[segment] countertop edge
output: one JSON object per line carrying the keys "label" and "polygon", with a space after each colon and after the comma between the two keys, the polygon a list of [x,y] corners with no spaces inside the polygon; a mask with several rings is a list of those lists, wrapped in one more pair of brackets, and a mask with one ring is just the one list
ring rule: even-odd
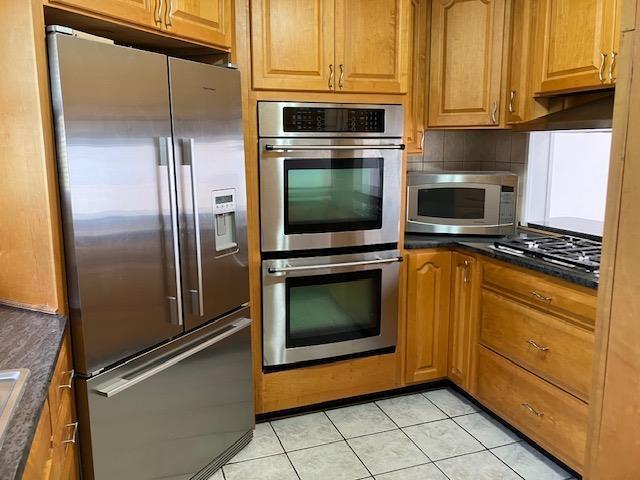
{"label": "countertop edge", "polygon": [[68,317],[58,315],[32,311],[15,307],[0,305],[0,339],[4,340],[0,345],[0,369],[28,368],[30,372],[25,389],[8,426],[0,451],[0,478],[19,480],[23,475],[41,415],[45,404],[57,361],[68,326]]}
{"label": "countertop edge", "polygon": [[490,245],[497,239],[489,237],[481,238],[476,237],[470,238],[447,238],[439,237],[431,238],[427,237],[422,239],[405,239],[404,249],[408,251],[423,250],[442,248],[454,248],[470,252],[540,273],[551,276],[575,285],[595,290],[599,288],[599,283],[595,275],[577,271],[573,271],[528,257],[523,257],[502,253],[490,248]]}

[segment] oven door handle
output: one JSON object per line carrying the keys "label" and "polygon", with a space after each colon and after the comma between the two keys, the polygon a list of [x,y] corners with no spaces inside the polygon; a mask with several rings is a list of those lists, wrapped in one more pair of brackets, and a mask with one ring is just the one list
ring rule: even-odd
{"label": "oven door handle", "polygon": [[349,267],[382,264],[401,262],[404,260],[401,256],[388,259],[377,259],[373,260],[349,262],[318,265],[291,266],[275,268],[270,266],[268,269],[268,274],[279,274],[291,272],[324,269],[342,267]]}
{"label": "oven door handle", "polygon": [[336,150],[340,151],[367,150],[405,150],[405,144],[395,144],[373,145],[277,145],[268,144],[264,146],[266,151],[320,151],[324,150],[329,151]]}

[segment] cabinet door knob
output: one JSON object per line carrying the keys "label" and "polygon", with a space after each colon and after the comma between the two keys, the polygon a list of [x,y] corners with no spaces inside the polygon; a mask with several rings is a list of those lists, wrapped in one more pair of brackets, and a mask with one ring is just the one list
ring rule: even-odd
{"label": "cabinet door knob", "polygon": [[508,108],[509,113],[514,113],[515,111],[515,107],[514,103],[517,92],[518,91],[512,90],[510,92],[510,97],[509,101]]}
{"label": "cabinet door knob", "polygon": [[521,406],[529,411],[533,414],[538,417],[543,417],[544,415],[544,413],[543,412],[539,412],[529,404],[527,403],[522,403]]}
{"label": "cabinet door knob", "polygon": [[173,26],[172,22],[173,12],[173,0],[168,0],[167,23],[166,21],[167,28],[168,27]]}
{"label": "cabinet door knob", "polygon": [[529,339],[528,341],[527,339],[527,343],[535,348],[540,351],[545,352],[549,351],[549,347],[543,346],[538,343],[532,339]]}
{"label": "cabinet door knob", "polygon": [[157,8],[155,12],[155,19],[154,19],[156,24],[161,24],[162,20],[161,13],[164,0],[158,0],[157,4]]}
{"label": "cabinet door knob", "polygon": [[606,53],[601,53],[601,62],[598,74],[600,82],[604,82],[605,80],[605,70],[607,55]]}
{"label": "cabinet door knob", "polygon": [[464,260],[463,265],[463,283],[466,284],[470,283],[470,279],[469,272],[471,264],[472,263],[468,260]]}
{"label": "cabinet door knob", "polygon": [[553,297],[548,297],[536,291],[530,291],[530,295],[532,296],[536,299],[543,302],[547,303],[551,303],[553,299],[551,298]]}
{"label": "cabinet door knob", "polygon": [[333,82],[334,78],[334,71],[333,64],[331,64],[330,63],[329,68],[330,73],[328,83],[329,90],[333,90],[334,88]]}
{"label": "cabinet door knob", "polygon": [[73,380],[75,376],[75,372],[73,368],[72,370],[65,372],[65,373],[69,375],[69,376],[68,380],[66,384],[59,385],[58,388],[66,388],[71,389],[73,384]]}
{"label": "cabinet door knob", "polygon": [[76,439],[78,427],[78,422],[76,422],[69,424],[65,425],[66,428],[72,427],[72,434],[70,438],[61,442],[64,444],[72,443],[76,444]]}
{"label": "cabinet door knob", "polygon": [[611,60],[609,72],[609,79],[612,84],[616,81],[615,72],[616,60],[618,53],[616,52],[611,52]]}

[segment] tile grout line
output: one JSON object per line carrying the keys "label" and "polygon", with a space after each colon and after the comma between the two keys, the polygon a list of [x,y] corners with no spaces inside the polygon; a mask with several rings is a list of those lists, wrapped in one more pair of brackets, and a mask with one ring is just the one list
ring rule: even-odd
{"label": "tile grout line", "polygon": [[360,462],[372,478],[374,478],[373,474],[369,469],[363,460],[362,460],[351,446],[346,438],[336,425],[334,423],[332,419],[327,414],[325,410],[323,410],[323,412],[328,419],[341,436],[343,440],[348,447],[353,453],[355,456]]}
{"label": "tile grout line", "polygon": [[272,422],[269,421],[268,423],[270,427],[273,431],[282,449],[287,460],[291,466],[294,472],[294,473],[299,480],[301,480],[301,478],[298,472],[288,454],[275,428],[273,427]]}
{"label": "tile grout line", "polygon": [[[522,476],[520,475],[509,465],[492,452],[491,449],[486,446],[475,436],[461,425],[456,422],[452,419],[456,425],[457,425],[464,431],[478,442],[482,446],[486,449],[484,450],[487,451],[496,458],[502,463],[518,477],[524,480]],[[514,444],[519,442],[513,442],[508,445]],[[478,413],[480,412],[475,412]],[[499,447],[494,447],[497,448]]]}

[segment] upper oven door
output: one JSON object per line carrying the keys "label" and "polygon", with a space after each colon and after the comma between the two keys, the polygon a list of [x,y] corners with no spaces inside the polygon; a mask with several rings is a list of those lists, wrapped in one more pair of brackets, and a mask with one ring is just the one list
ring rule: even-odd
{"label": "upper oven door", "polygon": [[433,233],[468,233],[468,229],[494,227],[500,226],[500,215],[501,185],[491,184],[461,183],[453,182],[412,186],[408,187],[408,222],[415,222],[425,225],[433,226]]}
{"label": "upper oven door", "polygon": [[295,139],[268,138],[260,140],[261,239],[263,252],[321,249],[340,247],[397,243],[399,238],[402,150],[404,146],[394,139]]}

